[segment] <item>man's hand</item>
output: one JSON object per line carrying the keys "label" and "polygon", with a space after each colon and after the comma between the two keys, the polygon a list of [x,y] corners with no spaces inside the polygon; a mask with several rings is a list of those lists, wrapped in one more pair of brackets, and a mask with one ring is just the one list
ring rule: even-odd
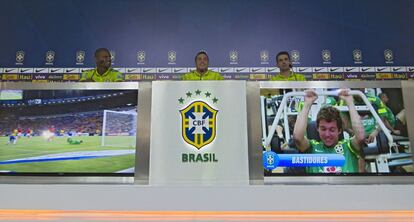
{"label": "man's hand", "polygon": [[399,130],[394,130],[396,129],[392,130],[392,133],[395,135],[400,135],[401,133],[401,131]]}
{"label": "man's hand", "polygon": [[306,90],[305,93],[304,101],[306,105],[311,105],[316,101],[318,97],[315,91],[311,90]]}
{"label": "man's hand", "polygon": [[378,133],[376,133],[376,131],[372,132],[366,139],[366,144],[370,144],[370,143],[374,142],[375,139]]}
{"label": "man's hand", "polygon": [[341,99],[347,103],[345,104],[353,104],[353,96],[349,94],[349,89],[341,89],[338,94],[340,98]]}

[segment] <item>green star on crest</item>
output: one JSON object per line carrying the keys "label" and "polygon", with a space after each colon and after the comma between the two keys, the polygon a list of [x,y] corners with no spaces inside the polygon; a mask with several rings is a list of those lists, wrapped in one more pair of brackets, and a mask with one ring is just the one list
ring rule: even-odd
{"label": "green star on crest", "polygon": [[179,103],[183,104],[184,100],[182,97],[179,99],[178,98]]}
{"label": "green star on crest", "polygon": [[191,97],[192,95],[192,93],[191,92],[187,92],[186,95],[187,97]]}
{"label": "green star on crest", "polygon": [[200,95],[201,93],[201,92],[198,88],[195,92],[196,95]]}
{"label": "green star on crest", "polygon": [[213,103],[217,103],[218,100],[215,96],[213,99]]}
{"label": "green star on crest", "polygon": [[212,95],[210,94],[212,93],[209,92],[205,93],[206,98],[207,97],[210,97]]}

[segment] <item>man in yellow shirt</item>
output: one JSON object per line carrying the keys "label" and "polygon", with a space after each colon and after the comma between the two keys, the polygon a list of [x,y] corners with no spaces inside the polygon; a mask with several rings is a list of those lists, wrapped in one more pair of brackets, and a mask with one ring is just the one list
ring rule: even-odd
{"label": "man in yellow shirt", "polygon": [[277,54],[276,58],[276,62],[277,66],[280,70],[280,73],[277,74],[270,79],[272,81],[306,81],[306,80],[305,76],[301,74],[295,73],[291,71],[292,65],[289,53],[285,51],[282,51]]}
{"label": "man in yellow shirt", "polygon": [[111,59],[111,55],[109,50],[105,48],[100,48],[95,51],[95,56],[96,68],[94,69],[83,72],[80,81],[83,82],[119,82],[123,81],[123,77],[121,73],[115,70],[111,67],[112,63]]}
{"label": "man in yellow shirt", "polygon": [[224,80],[224,77],[219,74],[221,73],[215,72],[214,72],[208,69],[209,59],[207,53],[203,51],[199,51],[195,57],[195,60],[196,70],[193,71],[185,74],[181,76],[182,80]]}

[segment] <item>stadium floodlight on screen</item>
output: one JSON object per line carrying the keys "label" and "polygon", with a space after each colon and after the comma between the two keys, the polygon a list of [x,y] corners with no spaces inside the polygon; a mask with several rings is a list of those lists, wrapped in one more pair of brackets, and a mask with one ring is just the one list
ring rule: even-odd
{"label": "stadium floodlight on screen", "polygon": [[31,89],[22,91],[23,96],[20,101],[6,100],[0,101],[0,174],[24,174],[85,175],[101,175],[106,176],[133,175],[135,164],[135,146],[137,122],[137,113],[136,109],[138,93],[137,89],[128,89],[122,90],[117,88],[108,90],[92,89],[75,89],[69,88],[65,90]]}
{"label": "stadium floodlight on screen", "polygon": [[263,161],[266,175],[270,176],[285,175],[338,175],[413,175],[413,156],[407,128],[407,124],[401,88],[383,88],[379,87],[343,89],[337,88],[323,88],[289,89],[283,87],[272,91],[262,90],[261,102],[263,137]]}
{"label": "stadium floodlight on screen", "polygon": [[103,118],[102,133],[102,137],[101,144],[102,146],[129,147],[135,147],[136,141],[137,117],[137,112],[134,108],[133,110],[124,111],[120,111],[104,110]]}

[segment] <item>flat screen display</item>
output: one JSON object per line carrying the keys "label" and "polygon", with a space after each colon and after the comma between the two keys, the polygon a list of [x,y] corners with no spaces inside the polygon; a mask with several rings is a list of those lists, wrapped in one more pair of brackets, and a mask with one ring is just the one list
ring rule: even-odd
{"label": "flat screen display", "polygon": [[0,101],[0,172],[5,173],[15,174],[22,173],[52,173],[61,174],[70,173],[113,174],[134,173],[137,124],[137,90],[21,90],[21,99],[17,101]]}
{"label": "flat screen display", "polygon": [[263,161],[266,175],[363,175],[413,175],[413,158],[407,128],[406,115],[401,88],[369,88],[347,89],[317,88],[319,89],[287,89],[261,90],[261,108],[262,114],[264,150]]}

